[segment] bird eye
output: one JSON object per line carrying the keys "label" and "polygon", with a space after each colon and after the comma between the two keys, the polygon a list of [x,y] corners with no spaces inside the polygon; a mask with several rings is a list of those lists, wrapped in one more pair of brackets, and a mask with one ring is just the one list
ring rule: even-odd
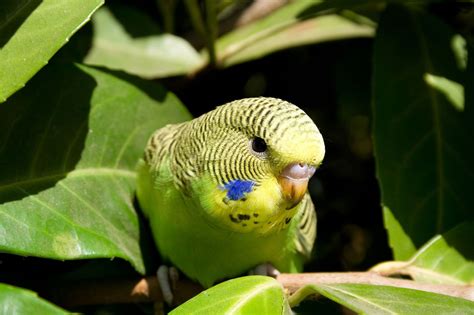
{"label": "bird eye", "polygon": [[251,140],[251,147],[254,152],[260,154],[265,153],[267,149],[267,146],[266,141],[259,137],[256,137]]}

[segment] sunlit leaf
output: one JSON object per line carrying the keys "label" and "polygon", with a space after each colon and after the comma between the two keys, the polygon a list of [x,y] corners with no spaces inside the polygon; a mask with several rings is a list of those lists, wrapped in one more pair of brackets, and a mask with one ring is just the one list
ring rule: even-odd
{"label": "sunlit leaf", "polygon": [[210,288],[180,306],[171,312],[170,315],[191,314],[291,314],[283,292],[282,286],[274,278],[259,276],[248,276],[227,281]]}
{"label": "sunlit leaf", "polygon": [[[153,22],[144,14],[131,8],[119,7],[111,11],[107,8],[100,9],[93,17],[94,34],[92,47],[85,59],[86,64],[104,66],[111,69],[123,70],[129,73],[138,75],[145,78],[156,78],[189,73],[201,66],[203,61],[195,49],[185,39],[169,34],[159,34],[157,26],[153,27]],[[137,35],[133,37],[127,31],[126,26],[131,26],[135,28],[142,28],[142,32],[148,35]],[[127,13],[121,15],[121,21],[113,15],[123,11]]]}
{"label": "sunlit leaf", "polygon": [[0,103],[16,91],[24,86],[27,81],[40,69],[47,64],[49,59],[57,52],[82,25],[88,21],[95,10],[103,4],[104,0],[64,0],[60,1],[52,0],[2,0],[0,6]]}
{"label": "sunlit leaf", "polygon": [[156,84],[131,78],[122,78],[85,66],[50,65],[30,82],[27,87],[8,100],[0,109],[0,151],[0,251],[9,253],[58,259],[77,259],[103,257],[119,257],[130,261],[138,271],[144,272],[143,258],[139,247],[140,235],[138,218],[133,206],[136,161],[142,156],[147,139],[154,130],[166,124],[185,120],[189,118],[187,111],[174,96]]}
{"label": "sunlit leaf", "polygon": [[474,248],[472,245],[474,242],[474,222],[466,222],[443,234],[435,237],[417,251],[417,252],[410,260],[405,262],[396,261],[380,263],[371,270],[387,275],[400,274],[409,275],[417,281],[438,284],[445,284],[462,285],[474,283]]}
{"label": "sunlit leaf", "polygon": [[455,56],[457,63],[458,67],[463,70],[466,69],[467,64],[467,60],[468,54],[467,45],[466,41],[461,35],[457,34],[452,37],[451,42],[451,47]]}
{"label": "sunlit leaf", "polygon": [[411,275],[418,281],[434,283],[457,284],[466,284],[473,283],[474,279],[474,245],[474,232],[474,223],[465,223],[442,235],[437,236],[420,249],[414,257],[410,260],[410,265],[414,267]]}
{"label": "sunlit leaf", "polygon": [[462,111],[464,110],[464,86],[457,82],[448,79],[444,77],[433,75],[427,72],[424,77],[425,81],[433,88],[437,90],[441,93],[443,93],[448,100],[457,110]]}
{"label": "sunlit leaf", "polygon": [[385,314],[474,314],[474,302],[460,298],[428,292],[410,289],[387,286],[372,285],[364,284],[327,284],[323,285],[307,285],[296,292],[290,299],[290,305],[296,305],[309,295],[319,293],[332,300],[343,305],[359,314],[372,314],[376,315]]}

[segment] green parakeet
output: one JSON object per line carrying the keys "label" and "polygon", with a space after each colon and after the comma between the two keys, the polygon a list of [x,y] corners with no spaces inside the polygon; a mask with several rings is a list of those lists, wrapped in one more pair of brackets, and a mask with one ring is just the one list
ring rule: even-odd
{"label": "green parakeet", "polygon": [[282,272],[300,272],[304,261],[310,255],[316,235],[316,217],[313,204],[307,190],[308,181],[322,161],[325,153],[323,138],[313,121],[297,106],[279,99],[262,97],[237,100],[218,107],[214,110],[188,122],[166,126],[158,130],[151,136],[138,167],[137,197],[142,211],[149,220],[157,247],[164,260],[180,269],[185,275],[207,287],[220,280],[240,275],[260,264],[269,263]]}

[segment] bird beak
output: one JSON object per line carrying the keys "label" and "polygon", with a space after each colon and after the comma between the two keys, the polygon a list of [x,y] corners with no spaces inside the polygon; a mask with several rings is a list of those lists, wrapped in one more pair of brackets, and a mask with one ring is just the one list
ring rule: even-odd
{"label": "bird beak", "polygon": [[315,172],[315,168],[306,164],[300,163],[292,163],[287,166],[278,177],[278,181],[281,187],[281,190],[284,197],[289,203],[291,205],[286,209],[290,209],[297,205],[303,198],[307,190],[308,182]]}

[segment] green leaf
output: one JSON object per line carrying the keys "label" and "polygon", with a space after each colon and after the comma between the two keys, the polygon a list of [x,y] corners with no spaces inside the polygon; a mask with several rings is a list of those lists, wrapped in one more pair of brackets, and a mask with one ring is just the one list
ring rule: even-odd
{"label": "green leaf", "polygon": [[467,44],[466,40],[460,35],[455,35],[451,40],[451,47],[455,56],[457,64],[459,68],[465,70],[467,65],[467,59],[468,55]]}
{"label": "green leaf", "polygon": [[0,103],[5,101],[12,94],[24,86],[27,81],[40,69],[45,65],[48,61],[69,39],[82,25],[88,21],[95,10],[103,4],[104,0],[64,0],[60,1],[52,0],[2,0],[0,7],[0,51]]}
{"label": "green leaf", "polygon": [[257,276],[248,276],[230,280],[217,285],[199,294],[195,297],[173,310],[169,315],[190,314],[291,314],[283,292],[281,284],[274,279],[269,277]]}
{"label": "green leaf", "polygon": [[461,84],[443,77],[430,74],[431,73],[426,73],[424,77],[425,80],[433,89],[437,89],[441,93],[443,93],[448,100],[457,110],[462,111],[464,110],[464,88]]}
{"label": "green leaf", "polygon": [[119,78],[105,72],[83,66],[51,65],[41,72],[21,91],[0,108],[0,125],[5,127],[0,130],[0,242],[0,250],[9,253],[57,259],[78,259],[104,257],[119,257],[130,261],[138,271],[144,272],[143,260],[139,246],[139,221],[133,206],[136,161],[142,156],[147,139],[154,130],[167,124],[191,118],[175,96],[153,83],[127,77]]}
{"label": "green leaf", "polygon": [[295,305],[299,303],[306,297],[312,294],[319,293],[332,300],[335,301],[360,314],[372,314],[376,315],[385,314],[474,314],[474,302],[460,298],[428,292],[410,289],[387,286],[372,285],[364,284],[327,284],[323,285],[308,285],[300,289],[290,297],[290,305]]}
{"label": "green leaf", "polygon": [[395,261],[382,263],[372,268],[372,270],[386,275],[399,274],[409,275],[415,280],[419,282],[442,284],[462,285],[469,284],[474,282],[474,248],[472,245],[474,242],[474,222],[466,222],[447,232],[432,239],[426,244],[407,262],[401,262]]}
{"label": "green leaf", "polygon": [[[203,61],[197,51],[184,39],[170,34],[158,34],[158,30],[144,13],[116,5],[112,11],[104,7],[96,13],[92,19],[94,30],[93,45],[85,59],[85,63],[92,65],[99,65],[114,69],[123,70],[129,73],[138,75],[145,78],[156,78],[189,73],[202,65]],[[139,35],[135,37],[124,27],[140,28],[143,33],[150,33],[154,35]],[[120,22],[114,14],[121,16]]]}
{"label": "green leaf", "polygon": [[437,236],[420,249],[412,259],[410,265],[413,266],[411,274],[416,281],[420,281],[433,283],[454,284],[466,284],[473,283],[474,279],[474,245],[474,232],[474,222],[471,222],[462,224],[442,235]]}
{"label": "green leaf", "polygon": [[395,218],[394,214],[387,206],[383,206],[383,215],[385,228],[389,230],[389,245],[392,249],[396,248],[395,256],[397,256],[396,252],[397,253],[412,253],[416,252],[416,247],[413,242],[409,235],[405,232],[399,221]]}
{"label": "green leaf", "polygon": [[52,314],[70,314],[62,309],[38,297],[36,293],[28,290],[0,283],[0,314],[43,314],[47,315]]}
{"label": "green leaf", "polygon": [[218,62],[225,67],[262,57],[276,51],[295,46],[340,39],[355,37],[368,37],[373,36],[373,27],[357,23],[336,14],[312,18],[317,14],[334,7],[347,7],[357,4],[350,0],[334,2],[334,6],[319,0],[296,1],[285,6],[262,19],[227,34],[218,39],[216,43]]}
{"label": "green leaf", "polygon": [[[464,111],[459,111],[452,102],[452,97],[424,80],[427,74],[445,78],[463,84],[472,79],[472,67],[469,75],[460,67],[455,53],[451,47],[453,39],[458,35],[448,26],[434,17],[417,11],[411,11],[401,6],[390,5],[381,17],[375,43],[374,62],[373,126],[377,174],[381,186],[385,223],[396,260],[408,260],[416,250],[434,236],[445,232],[462,222],[474,219],[474,213],[471,209],[474,199],[469,183],[474,180],[474,151],[472,145],[474,130],[472,123],[474,117],[467,103]],[[445,85],[443,89],[452,89]]]}

